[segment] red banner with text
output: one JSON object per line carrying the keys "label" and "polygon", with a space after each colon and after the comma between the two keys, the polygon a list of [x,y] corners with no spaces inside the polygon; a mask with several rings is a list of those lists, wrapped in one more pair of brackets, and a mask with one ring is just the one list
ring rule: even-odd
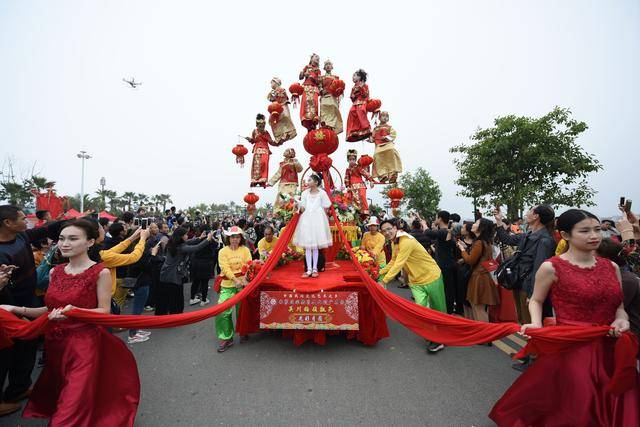
{"label": "red banner with text", "polygon": [[322,330],[359,330],[359,319],[358,292],[342,292],[338,291],[311,293],[300,293],[292,291],[260,291],[260,329],[299,329]]}

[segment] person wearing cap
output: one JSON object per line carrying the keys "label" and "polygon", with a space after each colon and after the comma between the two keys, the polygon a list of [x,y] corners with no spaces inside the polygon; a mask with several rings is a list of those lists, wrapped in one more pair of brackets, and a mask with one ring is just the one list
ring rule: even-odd
{"label": "person wearing cap", "polygon": [[[253,259],[250,250],[245,245],[245,240],[243,230],[237,226],[232,226],[229,230],[224,232],[225,236],[229,239],[226,246],[218,252],[218,264],[221,271],[220,275],[223,277],[218,300],[218,305],[231,298],[246,284],[241,268]],[[215,317],[215,321],[216,333],[219,341],[217,351],[223,352],[233,345],[234,327],[232,316],[232,308],[230,308]],[[238,306],[236,306],[236,315],[237,311]]]}
{"label": "person wearing cap", "polygon": [[[408,277],[408,283],[416,304],[447,314],[443,277],[438,265],[416,238],[402,230],[397,219],[383,220],[380,229],[386,239],[392,242],[392,257],[390,261],[380,272],[380,281],[384,286],[394,279],[398,273],[405,269]],[[427,349],[429,353],[436,353],[444,348],[444,344],[429,342]]]}
{"label": "person wearing cap", "polygon": [[379,219],[372,215],[366,225],[369,231],[365,232],[362,239],[360,248],[369,251],[374,255],[379,266],[383,267],[386,262],[384,250],[385,240],[384,236],[379,231]]}

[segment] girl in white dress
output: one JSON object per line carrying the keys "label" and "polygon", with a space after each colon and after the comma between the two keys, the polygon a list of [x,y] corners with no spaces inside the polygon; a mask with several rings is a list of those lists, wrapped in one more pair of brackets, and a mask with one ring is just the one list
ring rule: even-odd
{"label": "girl in white dress", "polygon": [[322,178],[320,174],[312,174],[307,181],[308,187],[302,194],[299,204],[299,211],[301,214],[293,239],[295,245],[305,249],[307,270],[302,277],[318,277],[317,264],[318,266],[319,249],[326,248],[333,245],[332,236],[327,215],[325,210],[331,206],[331,202],[325,191],[321,188]]}

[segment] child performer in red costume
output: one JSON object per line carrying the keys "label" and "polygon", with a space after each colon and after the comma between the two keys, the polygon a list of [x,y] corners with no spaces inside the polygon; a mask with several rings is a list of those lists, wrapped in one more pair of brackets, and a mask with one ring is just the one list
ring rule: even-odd
{"label": "child performer in red costume", "polygon": [[261,186],[266,187],[268,177],[269,159],[271,152],[268,145],[277,146],[268,131],[265,130],[266,121],[263,114],[256,115],[256,128],[252,133],[251,137],[244,138],[253,145],[253,156],[251,170],[251,187]]}
{"label": "child performer in red costume", "polygon": [[357,158],[358,154],[356,150],[349,149],[347,153],[347,159],[349,164],[345,173],[345,184],[347,187],[350,197],[355,208],[359,210],[361,215],[369,215],[369,208],[367,200],[366,187],[365,180],[370,182],[370,187],[373,188],[373,181],[371,176],[365,169],[358,165]]}

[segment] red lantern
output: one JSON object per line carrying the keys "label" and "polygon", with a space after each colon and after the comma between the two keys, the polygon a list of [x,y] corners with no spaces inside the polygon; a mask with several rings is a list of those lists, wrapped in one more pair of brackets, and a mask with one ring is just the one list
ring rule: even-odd
{"label": "red lantern", "polygon": [[236,163],[240,164],[242,168],[244,164],[244,156],[248,153],[248,149],[241,144],[237,144],[232,150],[232,152],[236,157]]}
{"label": "red lantern", "polygon": [[329,93],[330,93],[334,96],[338,97],[342,95],[343,94],[345,89],[345,82],[339,79],[334,79],[330,85],[328,89]]}
{"label": "red lantern", "polygon": [[255,212],[256,208],[255,204],[259,201],[259,196],[252,192],[250,192],[245,195],[243,199],[246,204],[247,202],[247,212],[251,214]]}
{"label": "red lantern", "polygon": [[298,97],[302,95],[304,91],[304,88],[299,83],[295,83],[291,85],[289,89],[290,92],[294,97]]}
{"label": "red lantern", "polygon": [[268,107],[268,111],[270,114],[270,120],[273,124],[277,123],[283,111],[284,110],[282,105],[278,102],[272,102]]}
{"label": "red lantern", "polygon": [[391,207],[394,209],[398,208],[400,204],[401,199],[404,197],[404,192],[399,188],[393,188],[388,191],[387,195],[391,200]]}
{"label": "red lantern", "polygon": [[303,145],[305,149],[309,154],[314,155],[324,154],[329,155],[337,150],[339,143],[337,135],[333,130],[326,128],[321,128],[309,131],[303,140]]}
{"label": "red lantern", "polygon": [[365,154],[363,155],[362,155],[358,161],[359,166],[366,169],[372,164],[374,160],[371,156]]}
{"label": "red lantern", "polygon": [[375,113],[379,112],[380,109],[382,104],[380,100],[376,99],[370,99],[367,101],[366,108],[367,112],[371,113]]}

